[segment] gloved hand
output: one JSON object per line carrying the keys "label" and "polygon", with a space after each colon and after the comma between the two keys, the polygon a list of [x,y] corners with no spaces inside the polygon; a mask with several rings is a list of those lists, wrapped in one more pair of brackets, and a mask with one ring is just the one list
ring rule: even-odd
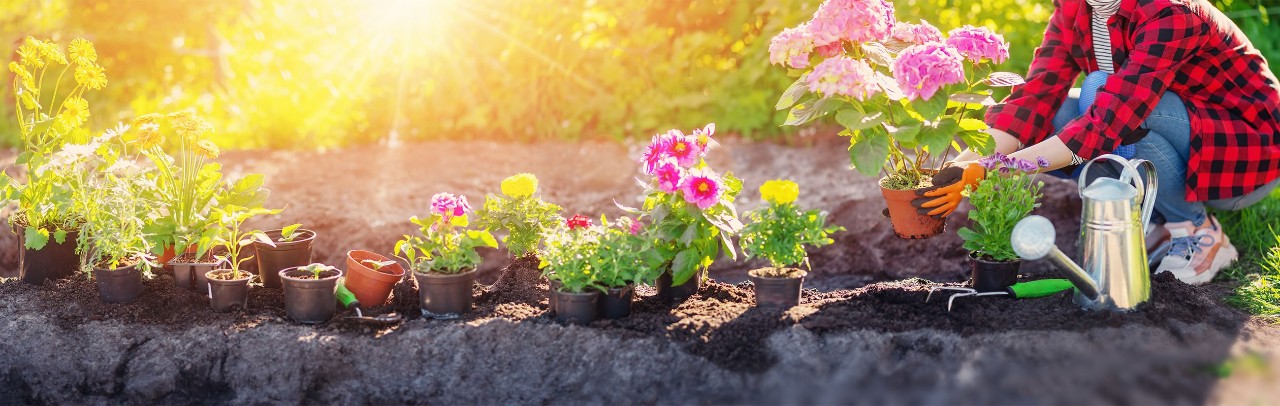
{"label": "gloved hand", "polygon": [[975,185],[985,178],[986,172],[982,166],[976,163],[970,163],[963,167],[951,166],[943,169],[934,175],[932,181],[934,186],[918,190],[917,194],[925,197],[912,200],[913,206],[917,207],[920,214],[943,218],[951,214],[958,206],[963,197],[962,192],[967,188]]}

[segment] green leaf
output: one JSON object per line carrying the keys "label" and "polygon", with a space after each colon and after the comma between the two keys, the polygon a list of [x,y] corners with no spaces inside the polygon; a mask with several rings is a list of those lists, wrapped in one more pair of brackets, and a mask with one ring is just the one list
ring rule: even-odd
{"label": "green leaf", "polygon": [[1019,74],[1008,72],[994,72],[981,82],[992,87],[1008,87],[1020,85],[1026,83],[1024,78]]}
{"label": "green leaf", "polygon": [[863,131],[860,131],[851,138],[851,144],[849,148],[850,159],[855,168],[862,174],[866,176],[873,176],[882,169],[887,159],[889,151],[889,137],[886,131],[881,127],[873,127]]}
{"label": "green leaf", "polygon": [[926,100],[917,100],[912,102],[911,106],[922,116],[924,120],[932,121],[936,120],[946,111],[948,100],[947,95],[943,92],[939,92],[931,98]]}
{"label": "green leaf", "polygon": [[783,125],[798,126],[809,122],[825,115],[829,113],[837,107],[839,103],[835,100],[829,97],[823,97],[795,105],[790,111],[786,120]]}
{"label": "green leaf", "polygon": [[988,94],[978,93],[959,93],[950,96],[949,100],[966,104],[979,104],[983,106],[993,106],[998,103]]}
{"label": "green leaf", "polygon": [[986,156],[990,155],[995,152],[995,144],[992,136],[988,132],[980,130],[964,130],[959,133],[959,137],[966,147],[976,152],[981,155]]}
{"label": "green leaf", "polygon": [[672,275],[672,285],[677,286],[681,285],[693,277],[697,272],[697,266],[699,265],[700,259],[696,251],[692,249],[687,249],[679,252],[675,257],[672,263],[671,269]]}
{"label": "green leaf", "polygon": [[955,136],[960,130],[959,124],[952,119],[948,118],[938,123],[936,127],[925,126],[921,131],[919,142],[929,152],[936,155],[940,155],[950,147]]}
{"label": "green leaf", "polygon": [[31,227],[26,227],[24,231],[24,246],[29,249],[36,250],[44,248],[47,244],[49,240],[49,233],[46,229]]}
{"label": "green leaf", "polygon": [[887,68],[891,68],[894,63],[894,58],[885,45],[877,42],[865,42],[862,46],[864,53],[869,61],[874,64]]}
{"label": "green leaf", "polygon": [[808,90],[807,84],[805,82],[807,75],[803,75],[790,85],[783,93],[778,100],[775,106],[775,110],[783,110],[791,107],[801,100]]}
{"label": "green leaf", "polygon": [[851,108],[839,111],[836,116],[836,120],[839,124],[852,131],[862,130],[879,124],[885,121],[885,114],[878,112],[874,112],[869,114],[861,112],[856,109]]}
{"label": "green leaf", "polygon": [[68,232],[64,230],[58,230],[53,233],[54,241],[58,244],[62,244],[66,242],[66,237]]}
{"label": "green leaf", "polygon": [[967,131],[979,131],[986,130],[989,128],[983,120],[971,118],[966,118],[961,120],[959,124],[961,129]]}
{"label": "green leaf", "polygon": [[266,234],[260,231],[256,231],[251,233],[251,237],[262,243],[272,247],[276,247],[276,243]]}
{"label": "green leaf", "polygon": [[693,241],[697,238],[698,232],[698,228],[695,224],[691,224],[686,226],[684,231],[681,236],[679,240],[682,245],[687,246],[691,245]]}
{"label": "green leaf", "polygon": [[924,123],[913,119],[911,119],[904,122],[899,126],[895,128],[891,135],[892,139],[902,144],[907,148],[913,148],[918,141],[918,137]]}
{"label": "green leaf", "polygon": [[294,238],[294,234],[298,228],[299,228],[303,225],[299,223],[297,224],[293,224],[282,228],[282,236],[286,241],[290,241]]}

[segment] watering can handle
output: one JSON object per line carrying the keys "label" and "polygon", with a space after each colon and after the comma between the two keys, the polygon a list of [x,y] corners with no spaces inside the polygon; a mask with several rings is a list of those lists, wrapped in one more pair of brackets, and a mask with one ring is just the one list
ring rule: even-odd
{"label": "watering can handle", "polygon": [[[1105,154],[1088,161],[1082,169],[1078,179],[1078,192],[1083,197],[1088,170],[1093,163],[1104,160],[1110,160],[1121,164],[1124,168],[1121,172],[1119,180],[1125,183],[1132,183],[1139,193],[1138,197],[1142,204],[1141,220],[1144,230],[1149,225],[1150,219],[1154,206],[1158,183],[1155,166],[1152,162],[1141,159],[1129,160],[1115,154]],[[1146,175],[1142,177],[1138,167],[1146,166]]]}

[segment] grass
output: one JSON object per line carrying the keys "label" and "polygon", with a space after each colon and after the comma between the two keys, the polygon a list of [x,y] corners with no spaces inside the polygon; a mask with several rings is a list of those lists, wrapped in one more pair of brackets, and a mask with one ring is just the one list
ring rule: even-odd
{"label": "grass", "polygon": [[1268,198],[1244,210],[1233,212],[1218,211],[1214,213],[1220,221],[1233,244],[1240,251],[1240,260],[1220,273],[1215,280],[1238,283],[1228,303],[1258,316],[1280,322],[1280,237],[1274,228],[1280,221],[1280,189],[1276,189]]}

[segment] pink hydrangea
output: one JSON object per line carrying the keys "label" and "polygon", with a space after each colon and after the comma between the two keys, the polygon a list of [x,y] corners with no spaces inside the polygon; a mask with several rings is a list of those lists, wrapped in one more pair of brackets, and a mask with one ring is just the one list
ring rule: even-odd
{"label": "pink hydrangea", "polygon": [[819,56],[825,58],[829,58],[834,57],[841,54],[844,50],[842,42],[833,42],[833,43],[822,46],[815,49]]}
{"label": "pink hydrangea", "polygon": [[472,209],[466,197],[462,195],[454,195],[450,193],[438,193],[432,197],[431,201],[432,211],[444,217],[455,217],[464,215]]}
{"label": "pink hydrangea", "polygon": [[686,176],[686,170],[680,166],[675,158],[668,157],[660,161],[653,175],[657,178],[659,189],[664,192],[669,193],[673,193],[679,190],[680,185]]}
{"label": "pink hydrangea", "polygon": [[720,177],[714,172],[708,168],[698,168],[690,171],[686,177],[680,188],[686,202],[693,204],[701,210],[705,210],[717,204],[724,192]]}
{"label": "pink hydrangea", "polygon": [[902,42],[914,44],[922,44],[932,42],[943,42],[943,36],[939,29],[924,20],[920,20],[920,24],[916,24],[901,22],[895,24],[892,34],[892,38]]}
{"label": "pink hydrangea", "polygon": [[792,68],[801,69],[809,66],[809,56],[815,46],[807,24],[785,29],[771,40],[769,46],[770,64],[785,65]]}
{"label": "pink hydrangea", "polygon": [[894,76],[901,89],[909,100],[932,98],[941,88],[947,85],[964,82],[964,75],[963,56],[954,49],[939,43],[927,43],[909,47],[900,53],[892,68]]}
{"label": "pink hydrangea", "polygon": [[975,27],[968,25],[951,30],[948,34],[947,45],[953,47],[970,60],[976,63],[980,62],[984,59],[988,59],[998,64],[1003,62],[1009,58],[1009,47],[1002,36],[984,27]]}
{"label": "pink hydrangea", "polygon": [[860,100],[865,100],[878,93],[883,89],[876,83],[874,69],[865,61],[842,56],[828,59],[816,65],[806,78],[806,82],[810,90],[816,92],[827,95],[842,95],[856,98]]}
{"label": "pink hydrangea", "polygon": [[890,33],[894,21],[892,5],[884,0],[826,0],[819,7],[808,26],[815,46],[819,47],[844,40],[856,43],[881,40]]}

